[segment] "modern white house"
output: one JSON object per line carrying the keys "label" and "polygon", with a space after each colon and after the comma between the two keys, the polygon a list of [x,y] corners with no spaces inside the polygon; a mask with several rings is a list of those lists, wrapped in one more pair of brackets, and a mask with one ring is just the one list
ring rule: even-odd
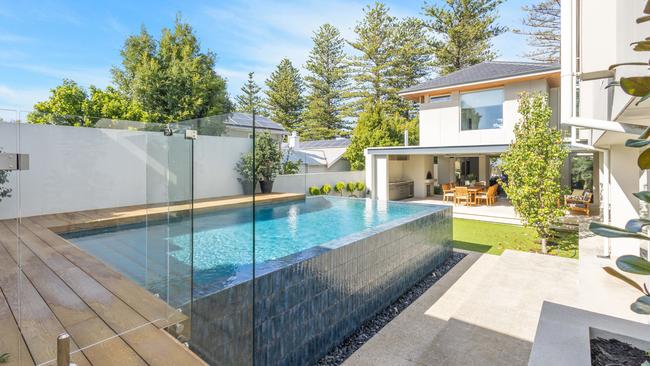
{"label": "modern white house", "polygon": [[386,200],[396,197],[390,193],[407,184],[412,188],[409,196],[424,197],[432,193],[432,187],[451,182],[462,184],[468,181],[490,181],[501,175],[499,157],[508,147],[514,137],[514,127],[518,119],[518,99],[521,92],[536,92],[547,93],[553,110],[552,125],[559,128],[560,104],[559,99],[560,65],[535,63],[494,61],[478,64],[422,83],[401,91],[400,95],[419,104],[419,146],[375,147],[366,149],[366,181],[375,199]]}
{"label": "modern white house", "polygon": [[350,164],[343,156],[347,148],[350,144],[350,140],[346,138],[339,138],[324,140],[300,141],[299,135],[294,131],[289,135],[287,143],[284,143],[282,147],[284,151],[290,153],[289,160],[296,162],[300,162],[300,173],[314,173],[350,171]]}
{"label": "modern white house", "polygon": [[[648,76],[648,52],[634,52],[631,43],[645,39],[650,33],[650,23],[637,24],[636,19],[642,16],[646,0],[611,1],[607,0],[563,0],[561,6],[562,15],[561,82],[562,91],[561,124],[571,129],[571,143],[574,147],[592,151],[598,159],[598,189],[602,198],[601,211],[603,222],[623,227],[629,219],[647,216],[649,211],[632,194],[639,191],[648,190],[648,174],[637,167],[637,159],[642,150],[625,147],[625,140],[639,136],[650,124],[650,100],[637,105],[638,99],[625,94],[620,87],[606,87],[612,82],[626,76]],[[639,255],[639,244],[631,239],[611,240],[611,256],[631,252]],[[645,62],[646,66],[627,66],[609,70],[611,65],[625,62]],[[604,255],[610,254],[606,247]]]}

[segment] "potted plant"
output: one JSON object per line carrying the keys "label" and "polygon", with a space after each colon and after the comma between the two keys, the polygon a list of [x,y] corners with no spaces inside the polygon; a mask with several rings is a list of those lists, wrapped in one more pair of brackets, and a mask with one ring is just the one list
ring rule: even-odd
{"label": "potted plant", "polygon": [[273,183],[281,169],[282,154],[279,143],[267,132],[265,132],[257,136],[255,150],[255,159],[257,175],[259,179],[261,191],[263,193],[269,193],[272,191]]}
{"label": "potted plant", "polygon": [[256,175],[254,166],[253,161],[253,155],[251,151],[242,155],[234,168],[239,175],[238,180],[242,186],[244,194],[249,195],[253,194],[257,184],[258,178]]}
{"label": "potted plant", "polygon": [[[11,193],[12,189],[4,187],[4,184],[8,183],[8,179],[9,171],[4,170],[0,170],[0,201],[2,201],[2,199],[7,197],[11,197]],[[2,151],[0,148],[0,153],[2,153]]]}
{"label": "potted plant", "polygon": [[321,190],[317,187],[316,186],[312,186],[308,188],[310,195],[316,196],[321,194]]}

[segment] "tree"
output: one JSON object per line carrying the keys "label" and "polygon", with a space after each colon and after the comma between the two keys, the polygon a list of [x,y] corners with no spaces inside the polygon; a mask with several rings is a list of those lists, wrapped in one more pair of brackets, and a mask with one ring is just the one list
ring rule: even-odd
{"label": "tree", "polygon": [[276,122],[284,126],[287,130],[294,131],[298,130],[302,124],[302,114],[304,109],[305,103],[303,95],[304,87],[302,79],[297,68],[294,67],[289,59],[283,58],[276,69],[266,81],[267,88],[266,95],[267,97],[266,102],[269,112],[270,118]]}
{"label": "tree", "polygon": [[62,84],[50,90],[50,96],[48,100],[36,103],[34,106],[34,112],[27,115],[28,122],[44,124],[53,123],[62,125],[77,126],[85,124],[83,117],[86,115],[88,100],[88,93],[74,81],[68,79],[64,79]]}
{"label": "tree", "polygon": [[417,84],[432,71],[432,57],[431,40],[428,35],[423,21],[416,18],[406,18],[398,23],[393,34],[393,42],[395,46],[395,52],[391,64],[389,84],[395,92],[387,95],[390,110],[396,111],[406,118],[410,113],[417,110],[416,104],[401,97],[397,94],[398,91]]}
{"label": "tree", "polygon": [[521,218],[525,226],[535,228],[541,240],[542,252],[547,253],[546,243],[551,234],[551,225],[564,215],[564,211],[560,204],[562,189],[560,181],[562,167],[568,154],[568,149],[563,142],[561,132],[549,126],[552,113],[547,96],[542,94],[535,94],[531,95],[524,93],[520,96],[518,113],[522,116],[515,127],[515,139],[507,151],[501,156],[503,164],[502,169],[508,177],[508,182],[504,184],[504,188],[514,207],[516,212]]}
{"label": "tree", "polygon": [[349,83],[349,70],[346,60],[346,55],[343,49],[345,42],[337,28],[329,24],[324,24],[314,34],[313,38],[314,45],[305,66],[309,73],[305,78],[309,94],[307,98],[307,106],[303,118],[304,125],[300,135],[306,139],[318,140],[323,139],[329,139],[346,134],[347,124],[343,118],[344,104],[344,91]]}
{"label": "tree", "polygon": [[358,38],[348,44],[360,54],[351,58],[351,69],[353,74],[354,84],[349,96],[355,99],[351,105],[351,115],[355,116],[370,104],[370,109],[382,109],[382,103],[387,99],[387,95],[396,93],[396,88],[389,82],[393,58],[395,54],[394,33],[397,21],[395,17],[389,15],[389,10],[384,4],[377,2],[372,6],[368,5],[364,10],[365,17],[353,28]]}
{"label": "tree", "polygon": [[56,87],[50,91],[51,95],[49,99],[34,105],[34,112],[30,113],[27,118],[30,123],[51,124],[74,126],[94,126],[96,121],[100,118],[105,118],[142,121],[147,121],[148,117],[141,107],[112,87],[107,87],[105,91],[92,86],[87,90],[81,87],[74,81],[65,79],[61,85]]}
{"label": "tree", "polygon": [[249,72],[247,81],[241,88],[241,94],[236,97],[236,111],[251,114],[254,112],[261,115],[266,115],[266,110],[265,110],[262,98],[260,94],[261,89],[254,80],[254,72]]}
{"label": "tree", "polygon": [[527,17],[521,21],[525,28],[513,30],[515,33],[527,36],[529,45],[534,49],[523,56],[539,62],[554,63],[560,62],[560,35],[561,27],[560,0],[542,0],[535,4],[523,6],[523,10],[527,12]]}
{"label": "tree", "polygon": [[409,144],[417,145],[418,135],[418,126],[417,119],[410,120],[396,113],[387,116],[380,108],[369,104],[367,108],[360,114],[352,135],[351,142],[346,151],[344,156],[350,163],[352,170],[363,170],[365,166],[365,161],[364,150],[368,147],[393,146],[400,145],[403,141],[404,130],[409,130]]}
{"label": "tree", "polygon": [[424,14],[431,18],[426,25],[441,39],[437,39],[433,42],[435,59],[434,64],[440,75],[444,75],[481,62],[493,60],[497,55],[491,48],[491,40],[508,29],[495,24],[497,17],[496,9],[505,0],[445,0],[446,5],[425,4],[423,8]]}
{"label": "tree", "polygon": [[226,92],[225,80],[214,72],[215,56],[212,52],[201,52],[199,43],[189,24],[183,23],[178,16],[173,29],[164,28],[159,43],[143,27],[139,35],[132,35],[127,38],[121,51],[122,68],[112,67],[113,85],[103,90],[91,85],[88,91],[71,80],[64,80],[62,84],[52,89],[50,98],[33,106],[36,111],[27,117],[31,123],[51,123],[92,126],[97,118],[107,118],[153,122],[173,122],[219,114],[230,111],[231,105]]}
{"label": "tree", "polygon": [[227,95],[225,80],[214,71],[216,56],[212,51],[201,52],[200,45],[190,25],[182,22],[181,17],[177,16],[173,29],[164,28],[158,43],[151,37],[143,27],[139,35],[130,36],[121,51],[122,59],[122,68],[112,68],[114,81],[120,91],[138,104],[153,120],[167,122],[198,118],[228,112],[231,108]]}

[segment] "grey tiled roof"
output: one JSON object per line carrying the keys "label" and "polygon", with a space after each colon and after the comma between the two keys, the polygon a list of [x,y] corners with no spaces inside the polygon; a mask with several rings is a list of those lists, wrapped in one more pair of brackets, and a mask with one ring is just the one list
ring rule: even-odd
{"label": "grey tiled roof", "polygon": [[349,139],[342,138],[342,139],[321,140],[311,141],[302,141],[299,143],[300,149],[305,149],[328,148],[340,148],[347,147],[350,143]]}
{"label": "grey tiled roof", "polygon": [[400,91],[400,93],[405,93],[465,84],[469,83],[499,79],[507,77],[520,76],[548,71],[559,70],[561,65],[557,64],[534,63],[526,62],[517,62],[491,61],[474,65],[466,68],[419,84]]}

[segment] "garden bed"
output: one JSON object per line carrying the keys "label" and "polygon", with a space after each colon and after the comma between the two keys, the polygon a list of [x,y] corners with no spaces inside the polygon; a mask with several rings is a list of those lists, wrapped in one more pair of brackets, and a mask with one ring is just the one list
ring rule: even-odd
{"label": "garden bed", "polygon": [[324,357],[315,364],[317,366],[333,366],[340,365],[357,350],[367,342],[387,324],[391,321],[410,305],[414,302],[450,270],[466,256],[462,253],[454,252],[447,260],[436,268],[433,272],[429,274],[417,283],[390,305],[365,322],[341,343],[336,346]]}

